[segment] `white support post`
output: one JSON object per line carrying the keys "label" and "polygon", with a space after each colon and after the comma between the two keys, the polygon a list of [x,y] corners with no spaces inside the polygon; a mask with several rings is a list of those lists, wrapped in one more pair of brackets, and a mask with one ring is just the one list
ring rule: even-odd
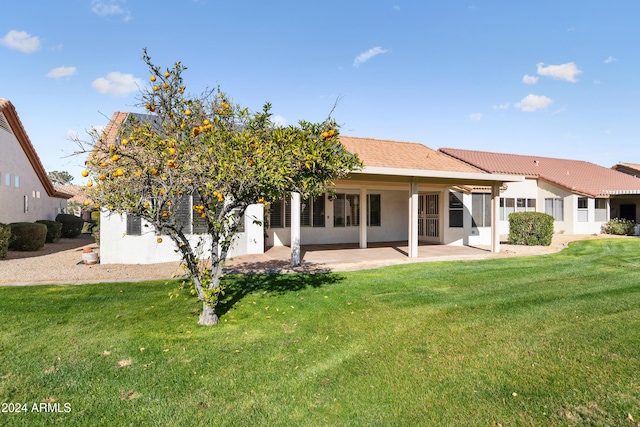
{"label": "white support post", "polygon": [[418,257],[418,186],[417,179],[413,178],[410,184],[409,199],[409,220],[408,253],[408,257],[413,258]]}
{"label": "white support post", "polygon": [[367,222],[368,212],[367,195],[367,191],[365,187],[360,189],[360,199],[359,236],[359,246],[362,250],[367,248]]}
{"label": "white support post", "polygon": [[291,195],[291,264],[293,267],[301,265],[300,235],[300,216],[301,212],[300,199],[300,194],[294,191]]}
{"label": "white support post", "polygon": [[499,216],[499,212],[500,204],[499,206],[500,194],[500,183],[495,183],[492,187],[491,198],[491,229],[492,233],[491,242],[491,252],[496,253],[500,253],[500,237]]}

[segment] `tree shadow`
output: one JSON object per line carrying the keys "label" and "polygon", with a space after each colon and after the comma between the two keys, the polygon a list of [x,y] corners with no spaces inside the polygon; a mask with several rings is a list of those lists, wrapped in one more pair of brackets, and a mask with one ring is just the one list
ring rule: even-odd
{"label": "tree shadow", "polygon": [[246,296],[256,292],[276,294],[282,294],[299,291],[308,288],[318,288],[338,283],[344,280],[344,276],[328,271],[323,272],[290,274],[274,273],[255,273],[231,275],[224,278],[225,293],[224,297],[218,304],[216,310],[219,316],[221,316],[228,312],[232,307]]}

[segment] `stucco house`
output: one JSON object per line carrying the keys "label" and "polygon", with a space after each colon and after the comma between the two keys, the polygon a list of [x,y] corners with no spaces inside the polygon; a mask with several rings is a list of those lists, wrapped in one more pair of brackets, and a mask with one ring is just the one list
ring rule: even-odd
{"label": "stucco house", "polygon": [[[245,213],[244,226],[233,246],[229,256],[263,253],[269,246],[290,246],[294,255],[299,252],[300,245],[357,243],[361,248],[366,248],[369,242],[408,242],[410,258],[417,256],[419,242],[449,245],[490,245],[493,251],[499,252],[499,235],[493,231],[497,222],[499,191],[503,183],[523,181],[523,176],[488,173],[431,149],[421,144],[341,136],[340,141],[350,152],[358,154],[365,166],[363,170],[351,173],[346,179],[340,180],[326,193],[311,200],[301,200],[297,194],[267,206],[260,204],[251,205]],[[158,244],[154,230],[139,220],[103,210],[101,216],[100,241],[101,263],[155,263],[178,260],[179,256],[172,244]],[[182,214],[194,242],[201,237],[199,225],[187,200]],[[105,131],[108,141],[116,142],[119,127],[130,113],[114,113]]]}
{"label": "stucco house", "polygon": [[0,223],[23,222],[32,222],[45,219],[53,221],[58,213],[66,211],[67,201],[72,195],[55,189],[46,172],[19,118],[15,108],[9,100],[0,98],[0,144],[2,155],[0,159]]}
{"label": "stucco house", "polygon": [[617,170],[603,167],[589,162],[537,156],[520,155],[448,148],[440,148],[440,152],[489,173],[521,175],[526,177],[524,181],[508,183],[500,195],[499,218],[499,232],[506,235],[509,231],[508,216],[511,212],[526,211],[546,212],[554,217],[554,229],[555,233],[578,234],[599,234],[602,224],[613,218],[623,218],[637,222],[640,202],[640,179]]}

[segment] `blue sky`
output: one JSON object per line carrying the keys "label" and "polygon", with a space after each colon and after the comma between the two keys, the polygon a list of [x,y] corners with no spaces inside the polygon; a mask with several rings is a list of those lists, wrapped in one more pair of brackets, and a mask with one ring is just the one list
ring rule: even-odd
{"label": "blue sky", "polygon": [[114,111],[142,111],[136,107],[139,86],[148,84],[149,74],[140,58],[145,46],[156,64],[165,67],[179,60],[189,68],[184,75],[188,90],[195,94],[218,85],[236,102],[257,111],[267,101],[273,104],[273,113],[289,124],[302,120],[322,121],[338,101],[333,115],[346,135],[423,143],[432,148],[449,147],[586,160],[608,167],[620,162],[640,163],[640,52],[639,1],[633,0],[604,2],[564,0],[524,2],[509,0],[440,1],[390,0],[344,1],[233,1],[191,0],[152,2],[137,0],[71,0],[57,1],[23,0],[4,4],[0,20],[0,96],[12,101],[46,169],[70,171],[78,183],[84,158],[64,158],[76,148],[68,138],[77,133],[83,138],[91,128],[105,126]]}

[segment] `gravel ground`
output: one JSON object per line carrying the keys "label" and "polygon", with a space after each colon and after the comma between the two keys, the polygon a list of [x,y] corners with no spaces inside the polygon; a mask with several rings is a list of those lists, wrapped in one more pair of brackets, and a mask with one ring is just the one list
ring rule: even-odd
{"label": "gravel ground", "polygon": [[59,242],[46,244],[44,248],[39,251],[31,252],[9,251],[6,259],[0,261],[0,285],[12,284],[17,285],[62,283],[71,284],[94,283],[98,282],[167,279],[181,275],[182,271],[178,262],[143,265],[83,265],[82,260],[82,252],[84,247],[98,248],[91,236],[84,234],[74,239],[61,238]]}
{"label": "gravel ground", "polygon": [[[116,264],[106,265],[83,265],[81,253],[84,247],[91,247],[98,252],[98,248],[90,235],[82,235],[77,238],[71,239],[62,238],[59,242],[46,244],[42,250],[34,252],[9,251],[7,258],[0,261],[0,285],[57,284],[80,284],[87,283],[168,279],[184,276],[179,262],[142,265],[137,264],[131,265]],[[577,240],[617,237],[606,235],[582,235],[578,236],[554,235],[553,244],[548,247],[533,246],[533,247],[502,244],[500,254],[487,254],[484,258],[534,255],[556,252],[566,247],[569,242]],[[306,265],[292,270],[281,264],[287,261],[267,259],[263,257],[260,262],[252,265],[259,265],[262,270],[274,271],[271,267],[278,264],[280,268],[274,269],[281,271],[342,271],[375,267],[391,264],[383,260],[361,263],[355,267],[347,262],[329,265]],[[234,261],[227,264],[233,269]],[[418,258],[410,262],[421,262]],[[408,261],[405,257],[404,262]]]}

